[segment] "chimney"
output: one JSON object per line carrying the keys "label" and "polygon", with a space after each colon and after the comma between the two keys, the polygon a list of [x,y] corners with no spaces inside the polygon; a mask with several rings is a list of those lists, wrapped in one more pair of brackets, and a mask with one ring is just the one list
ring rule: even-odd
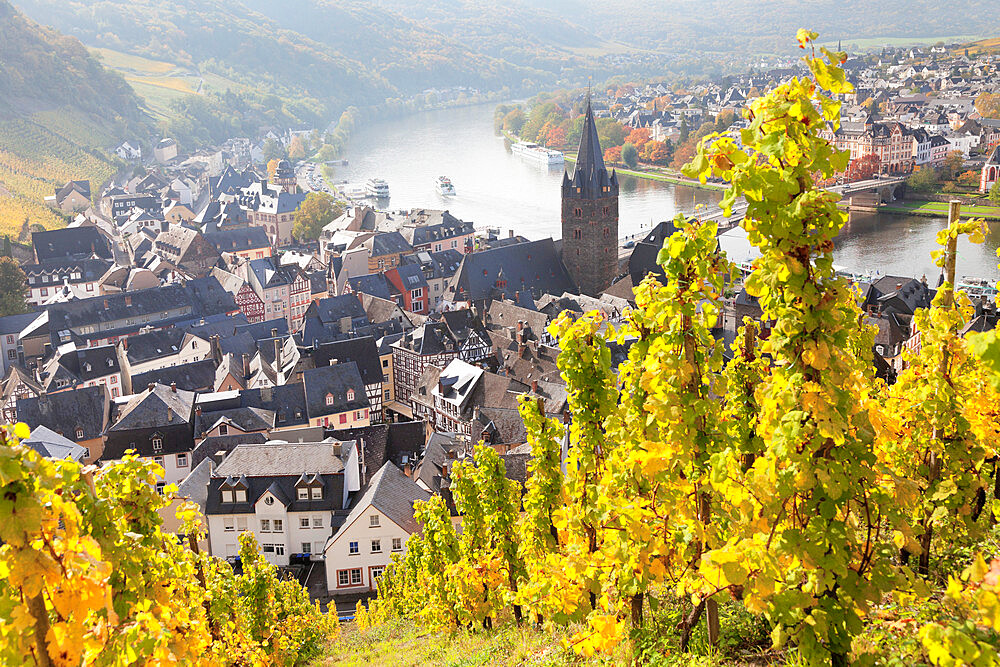
{"label": "chimney", "polygon": [[519,290],[515,292],[515,303],[519,303],[520,299],[520,292]]}
{"label": "chimney", "polygon": [[274,365],[276,370],[280,369],[281,365],[281,353],[282,341],[276,337],[274,340]]}
{"label": "chimney", "polygon": [[446,463],[441,466],[442,470],[442,476],[443,478],[448,477],[449,471],[449,465]]}
{"label": "chimney", "polygon": [[446,451],[446,456],[448,460],[455,460],[456,458],[456,451],[452,449],[450,449]]}
{"label": "chimney", "polygon": [[272,399],[272,388],[269,386],[265,386],[261,388],[261,397],[262,401],[266,402],[270,402]]}
{"label": "chimney", "polygon": [[519,334],[523,329],[523,324],[524,324],[523,320],[518,320],[516,324],[516,329]]}
{"label": "chimney", "polygon": [[126,351],[128,350],[128,339],[127,337],[120,339],[122,340],[123,350]]}
{"label": "chimney", "polygon": [[125,303],[126,307],[131,307],[132,305],[132,299],[131,295],[125,295],[124,300],[125,298]]}
{"label": "chimney", "polygon": [[167,422],[168,422],[172,421],[173,417],[173,410],[171,407],[167,407]]}
{"label": "chimney", "polygon": [[408,462],[404,464],[403,469],[404,474],[408,477],[412,477],[412,468],[411,464]]}
{"label": "chimney", "polygon": [[109,301],[108,299],[104,299],[103,303],[105,311],[106,310],[108,310],[110,306]]}
{"label": "chimney", "polygon": [[276,338],[278,335],[278,329],[276,328],[272,328],[271,331],[271,336],[272,338]]}
{"label": "chimney", "polygon": [[221,363],[222,357],[220,338],[219,334],[215,334],[210,337],[211,356],[217,365]]}
{"label": "chimney", "polygon": [[896,287],[897,291],[902,289],[903,284],[901,283],[897,283]]}
{"label": "chimney", "polygon": [[173,393],[177,393],[177,387],[176,382],[171,382],[170,386],[172,394]]}
{"label": "chimney", "polygon": [[514,238],[514,231],[515,230],[511,229],[509,231],[509,238]]}
{"label": "chimney", "polygon": [[248,379],[250,375],[249,358],[248,354],[244,353],[242,356],[242,368],[243,376],[244,380]]}
{"label": "chimney", "polygon": [[533,379],[531,382],[531,392],[537,394],[538,392],[538,383],[537,379]]}
{"label": "chimney", "polygon": [[148,387],[149,392],[151,392],[154,390],[155,384],[153,383],[149,383],[147,389]]}

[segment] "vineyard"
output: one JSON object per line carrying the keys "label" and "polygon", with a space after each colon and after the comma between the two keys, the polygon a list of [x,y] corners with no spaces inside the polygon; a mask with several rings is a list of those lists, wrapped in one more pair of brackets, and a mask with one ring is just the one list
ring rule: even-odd
{"label": "vineyard", "polygon": [[[727,210],[741,194],[749,205],[743,225],[761,254],[744,288],[759,300],[767,332],[749,323],[740,329],[727,364],[722,343],[712,336],[732,267],[717,249],[715,224],[676,218],[677,231],[658,256],[666,281],[648,277],[635,289],[637,307],[618,331],[595,312],[576,320],[565,312],[550,326],[560,345],[558,365],[567,384],[569,425],[550,420],[534,397],[522,397],[521,411],[532,452],[525,496],[507,476],[500,456],[485,446],[451,468],[451,499],[462,523],[457,531],[446,499],[437,495],[415,507],[421,530],[382,575],[377,599],[357,608],[358,630],[375,638],[404,622],[443,636],[504,633],[521,626],[551,628],[562,647],[585,657],[649,665],[934,666],[1000,665],[1000,342],[994,334],[958,335],[973,311],[968,296],[954,290],[959,236],[983,242],[983,221],[963,221],[956,201],[934,256],[943,278],[930,307],[914,315],[921,342],[891,388],[873,375],[873,328],[865,324],[854,288],[833,269],[832,250],[846,216],[817,182],[845,169],[848,157],[819,136],[826,124],[839,125],[840,103],[833,97],[851,89],[839,65],[846,56],[812,46],[816,34],[802,30],[798,36],[811,76],[790,80],[751,102],[740,143],[720,133],[704,137],[686,175],[730,183],[720,206]],[[627,361],[614,369],[609,344],[631,342]]]}
{"label": "vineyard", "polygon": [[62,226],[66,222],[62,215],[50,209],[42,200],[70,180],[90,179],[92,188],[97,189],[114,174],[116,167],[113,161],[94,147],[110,142],[110,136],[91,122],[70,112],[41,112],[30,118],[0,118],[0,234],[16,238],[25,221],[51,228]]}

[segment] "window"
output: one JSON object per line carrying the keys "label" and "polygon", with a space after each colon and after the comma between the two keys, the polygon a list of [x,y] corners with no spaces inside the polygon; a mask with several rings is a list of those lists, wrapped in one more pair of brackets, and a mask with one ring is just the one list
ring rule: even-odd
{"label": "window", "polygon": [[398,537],[394,537],[392,540],[392,551],[400,551],[402,548],[402,539]]}
{"label": "window", "polygon": [[75,432],[77,441],[78,440],[83,439],[84,435],[84,433],[83,429],[78,427]]}
{"label": "window", "polygon": [[272,526],[273,532],[278,533],[283,532],[283,519],[273,519]]}
{"label": "window", "polygon": [[156,491],[158,494],[162,494],[164,490],[165,486],[165,482],[157,482],[156,485]]}
{"label": "window", "polygon": [[9,360],[16,360],[17,358],[17,353],[16,349],[9,349],[7,355]]}
{"label": "window", "polygon": [[[603,215],[607,216],[608,215],[610,214],[610,207],[606,206],[604,207],[603,208]],[[607,188],[605,188],[605,191],[607,191]]]}
{"label": "window", "polygon": [[232,490],[222,490],[222,503],[234,503],[234,494]]}
{"label": "window", "polygon": [[242,489],[237,489],[235,492],[235,496],[236,502],[244,503],[247,501],[247,497],[246,490]]}
{"label": "window", "polygon": [[322,487],[312,487],[311,492],[311,498],[314,500],[320,500],[323,496],[323,492]]}
{"label": "window", "polygon": [[264,533],[271,532],[271,525],[269,519],[260,519],[260,532]]}
{"label": "window", "polygon": [[232,517],[224,518],[224,532],[235,532],[235,521]]}
{"label": "window", "polygon": [[582,218],[583,213],[582,208],[575,208],[574,211],[574,216],[578,218]]}
{"label": "window", "polygon": [[313,528],[323,528],[323,519],[322,515],[319,516],[314,516],[312,519],[312,524]]}
{"label": "window", "polygon": [[390,392],[389,390],[385,390],[384,393],[384,399],[385,401],[389,401],[390,399]]}
{"label": "window", "polygon": [[219,431],[220,435],[227,435],[228,433],[228,425],[224,424],[219,425]]}
{"label": "window", "polygon": [[384,566],[375,566],[370,568],[370,576],[373,583],[377,584],[384,571]]}
{"label": "window", "polygon": [[282,544],[262,544],[262,552],[266,554],[271,553],[276,555],[283,556],[285,552],[284,545]]}
{"label": "window", "polygon": [[603,234],[604,238],[608,238],[610,235],[610,228],[606,227],[605,227],[603,231]]}
{"label": "window", "polygon": [[574,229],[573,232],[573,238],[576,239],[581,239],[582,237],[582,230],[580,229]]}
{"label": "window", "polygon": [[369,516],[370,523],[370,527],[380,527],[380,518],[378,514],[373,514]]}
{"label": "window", "polygon": [[164,467],[164,460],[162,456],[156,456],[152,458],[154,458],[154,462],[161,467]]}
{"label": "window", "polygon": [[153,451],[161,451],[163,446],[163,442],[162,437],[152,437],[152,443]]}
{"label": "window", "polygon": [[237,518],[237,530],[240,532],[246,532],[248,524],[247,523],[247,518],[243,516]]}
{"label": "window", "polygon": [[350,575],[348,570],[342,570],[338,572],[338,586],[348,586],[350,581]]}
{"label": "window", "polygon": [[326,396],[326,400],[325,401],[327,406],[333,406],[334,404],[334,397],[332,393],[328,393]]}
{"label": "window", "polygon": [[264,504],[268,506],[272,506],[274,503],[274,498],[269,495],[264,498]]}
{"label": "window", "polygon": [[14,335],[10,334],[6,336],[7,344],[9,344],[9,345],[14,343]]}
{"label": "window", "polygon": [[355,541],[349,542],[349,555],[359,555],[359,542]]}
{"label": "window", "polygon": [[347,423],[347,415],[346,413],[342,413],[341,415],[340,413],[339,420],[342,425],[343,424]]}
{"label": "window", "polygon": [[348,389],[347,394],[347,401],[353,401],[355,398],[355,393],[353,389]]}
{"label": "window", "polygon": [[372,539],[371,542],[371,553],[381,553],[381,544],[379,539]]}
{"label": "window", "polygon": [[176,455],[176,463],[177,467],[188,467],[188,458],[186,453],[181,453]]}
{"label": "window", "polygon": [[307,500],[309,497],[309,491],[308,487],[300,487],[297,491],[297,496],[299,500]]}
{"label": "window", "polygon": [[300,517],[300,528],[303,529],[309,529],[310,525],[310,521],[308,517]]}
{"label": "window", "polygon": [[411,299],[418,299],[422,298],[422,288],[416,288],[418,289],[411,290]]}
{"label": "window", "polygon": [[312,546],[310,542],[302,542],[301,545],[301,553],[308,554],[312,553],[311,552]]}

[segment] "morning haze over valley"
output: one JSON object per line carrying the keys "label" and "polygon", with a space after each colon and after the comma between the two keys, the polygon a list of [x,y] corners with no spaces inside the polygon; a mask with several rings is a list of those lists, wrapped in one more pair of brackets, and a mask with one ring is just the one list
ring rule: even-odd
{"label": "morning haze over valley", "polygon": [[0,667],[122,665],[416,665],[752,667],[1000,665],[1000,340],[996,334],[1000,243],[1000,14],[992,1],[588,0],[237,0],[0,0]]}

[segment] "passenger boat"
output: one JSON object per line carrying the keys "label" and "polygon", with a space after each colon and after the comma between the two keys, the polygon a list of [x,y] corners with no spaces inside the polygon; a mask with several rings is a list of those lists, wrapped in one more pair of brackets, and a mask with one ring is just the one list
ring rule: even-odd
{"label": "passenger boat", "polygon": [[379,178],[370,178],[365,185],[365,189],[368,196],[380,199],[386,199],[390,196],[388,184],[383,180]]}
{"label": "passenger boat", "polygon": [[443,196],[454,196],[456,193],[454,186],[448,177],[444,176],[439,176],[435,181],[435,186],[439,194]]}
{"label": "passenger boat", "polygon": [[555,165],[562,164],[564,160],[564,156],[561,152],[543,147],[535,143],[523,142],[512,143],[511,149],[513,153],[533,162],[549,165]]}

